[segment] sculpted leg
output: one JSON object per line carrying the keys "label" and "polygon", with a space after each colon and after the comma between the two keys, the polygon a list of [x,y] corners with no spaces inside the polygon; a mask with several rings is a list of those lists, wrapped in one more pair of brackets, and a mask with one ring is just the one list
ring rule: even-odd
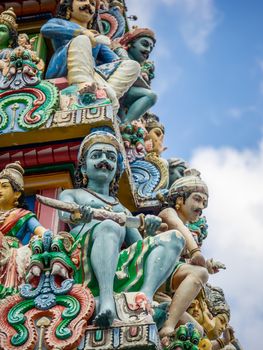
{"label": "sculpted leg", "polygon": [[96,326],[107,327],[111,325],[116,315],[115,305],[113,295],[113,282],[118,260],[119,249],[124,239],[124,230],[116,223],[110,220],[105,220],[95,228],[94,232],[91,256],[91,263],[98,282],[100,291],[99,304],[99,311],[95,319]]}
{"label": "sculpted leg", "polygon": [[172,284],[172,289],[175,291],[169,311],[169,317],[165,323],[160,333],[161,337],[171,334],[174,330],[181,317],[190,305],[192,301],[197,295],[201,289],[203,285],[207,282],[208,278],[208,274],[207,269],[199,266],[184,264],[175,273],[173,277]]}
{"label": "sculpted leg", "polygon": [[154,294],[160,285],[166,281],[172,272],[184,246],[185,242],[184,238],[176,231],[168,231],[155,237],[156,243],[156,247],[148,256],[145,268],[145,276],[143,285],[141,289],[141,292],[145,293],[149,300],[152,301]]}
{"label": "sculpted leg", "polygon": [[106,82],[112,87],[115,92],[118,99],[123,96],[125,92],[127,92],[130,87],[136,80],[140,72],[140,66],[136,61],[132,60],[123,60],[115,71],[109,78]]}
{"label": "sculpted leg", "polygon": [[151,90],[145,88],[139,87],[131,87],[127,94],[127,96],[125,100],[125,104],[126,104],[128,108],[128,112],[124,121],[126,122],[130,122],[134,120],[138,119],[146,112],[155,104],[157,99],[157,95]]}
{"label": "sculpted leg", "polygon": [[75,84],[86,83],[90,84],[94,82],[94,62],[92,54],[92,48],[90,40],[87,36],[83,35],[79,35],[71,41],[68,51],[68,60],[67,64],[68,70],[68,74],[67,78],[68,78],[69,85]]}

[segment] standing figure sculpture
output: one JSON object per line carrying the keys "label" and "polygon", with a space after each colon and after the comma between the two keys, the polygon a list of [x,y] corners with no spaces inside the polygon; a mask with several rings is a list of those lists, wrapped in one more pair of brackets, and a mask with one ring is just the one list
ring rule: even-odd
{"label": "standing figure sculpture", "polygon": [[120,44],[126,49],[129,58],[139,63],[141,67],[141,74],[139,78],[128,91],[122,99],[121,104],[121,108],[119,112],[121,118],[123,122],[129,122],[138,119],[142,116],[156,103],[157,95],[151,90],[150,85],[151,79],[154,77],[153,72],[153,66],[152,62],[147,61],[154,47],[156,41],[154,33],[149,28],[136,28],[130,32],[126,33],[120,41]]}
{"label": "standing figure sculpture", "polygon": [[19,285],[23,279],[25,270],[25,265],[28,260],[29,248],[20,248],[27,244],[33,234],[41,236],[46,230],[38,221],[35,214],[25,208],[24,195],[24,186],[23,175],[24,171],[19,162],[8,164],[0,173],[0,298],[17,292]]}
{"label": "standing figure sculpture", "polygon": [[[85,101],[85,95],[92,93],[96,95],[96,90],[105,90],[112,103],[115,115],[119,107],[118,99],[124,94],[137,78],[140,68],[137,62],[130,60],[122,60],[106,45],[110,45],[110,39],[100,34],[91,28],[95,24],[100,1],[96,0],[62,0],[60,3],[57,18],[50,19],[41,29],[41,33],[51,40],[55,51],[52,57],[47,70],[46,77],[47,79],[67,76],[68,82],[71,87],[68,91],[72,91],[83,101]],[[108,64],[104,66],[100,66],[100,75],[96,70],[98,65]]]}
{"label": "standing figure sculpture", "polygon": [[[71,234],[77,238],[83,237],[83,255],[85,284],[90,288],[94,296],[99,296],[99,306],[95,320],[96,325],[105,327],[111,325],[116,314],[113,292],[134,292],[139,291],[145,294],[151,303],[154,294],[157,289],[168,277],[172,272],[176,263],[176,259],[183,249],[184,240],[180,234],[174,230],[152,237],[160,226],[161,220],[156,216],[146,215],[143,225],[148,236],[143,241],[139,231],[134,228],[126,228],[113,221],[108,219],[101,222],[92,218],[92,208],[101,208],[115,212],[123,212],[127,215],[131,215],[127,209],[116,199],[116,192],[123,165],[119,142],[111,133],[104,131],[97,131],[86,137],[81,144],[78,157],[78,167],[76,171],[76,189],[64,190],[59,197],[63,202],[75,203],[80,206],[81,218],[60,211],[60,218],[71,226]],[[125,243],[128,248],[121,251],[121,247]],[[129,265],[133,267],[129,270]]]}
{"label": "standing figure sculpture", "polygon": [[199,177],[200,173],[194,169],[190,169],[185,172],[185,176],[174,182],[169,191],[169,199],[170,203],[169,207],[161,211],[159,215],[168,226],[168,229],[176,229],[181,232],[186,240],[186,246],[191,259],[190,264],[179,262],[171,277],[170,283],[166,283],[166,289],[162,290],[173,296],[169,312],[169,316],[164,325],[160,333],[162,337],[166,336],[172,333],[180,319],[191,303],[208,279],[208,272],[206,268],[206,262],[200,251],[200,249],[186,225],[187,223],[196,222],[202,214],[202,210],[207,207],[208,197],[208,189],[206,184]]}
{"label": "standing figure sculpture", "polygon": [[5,59],[7,58],[11,51],[11,50],[17,46],[17,32],[16,15],[12,7],[11,6],[8,10],[4,11],[0,14],[0,60]]}

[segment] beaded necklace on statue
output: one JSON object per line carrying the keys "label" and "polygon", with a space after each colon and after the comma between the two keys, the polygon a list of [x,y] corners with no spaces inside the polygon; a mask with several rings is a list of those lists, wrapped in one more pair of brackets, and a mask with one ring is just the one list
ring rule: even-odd
{"label": "beaded necklace on statue", "polygon": [[6,219],[11,213],[12,212],[16,210],[17,210],[17,208],[13,208],[7,211],[0,210],[0,225],[2,225],[4,223]]}
{"label": "beaded necklace on statue", "polygon": [[97,198],[103,202],[107,204],[107,206],[104,206],[104,209],[111,211],[112,211],[112,207],[119,204],[119,200],[117,199],[113,202],[108,201],[100,196],[100,195],[93,191],[87,188],[81,188],[85,191],[91,194],[95,197]]}

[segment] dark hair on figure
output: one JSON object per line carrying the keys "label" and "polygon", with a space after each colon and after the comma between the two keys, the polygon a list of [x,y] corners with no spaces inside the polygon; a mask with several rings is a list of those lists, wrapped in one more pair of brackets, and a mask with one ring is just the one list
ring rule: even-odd
{"label": "dark hair on figure", "polygon": [[6,175],[1,178],[4,178],[8,180],[14,192],[21,192],[21,194],[17,201],[18,201],[17,209],[18,208],[28,209],[28,205],[26,204],[24,191],[20,189],[20,187],[14,182],[12,178],[7,175]]}

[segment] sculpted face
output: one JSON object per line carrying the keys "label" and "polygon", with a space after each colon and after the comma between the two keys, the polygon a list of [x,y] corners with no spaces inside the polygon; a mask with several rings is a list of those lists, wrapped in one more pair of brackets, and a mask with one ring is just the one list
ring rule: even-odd
{"label": "sculpted face", "polygon": [[183,164],[182,165],[174,166],[169,166],[169,188],[174,182],[175,181],[180,178],[184,175],[184,171],[186,168]]}
{"label": "sculpted face", "polygon": [[219,337],[221,337],[220,336],[226,328],[228,324],[229,320],[227,315],[225,314],[218,314],[218,315],[214,317],[215,323],[215,327],[211,331],[207,333],[209,339],[215,339]]}
{"label": "sculpted face", "polygon": [[190,196],[185,200],[184,204],[182,197],[178,204],[180,204],[180,208],[176,211],[181,219],[185,222],[195,222],[199,219],[202,214],[202,210],[206,208],[208,203],[208,198],[206,194],[199,192],[194,192],[190,194]]}
{"label": "sculpted face", "polygon": [[7,26],[3,24],[0,24],[0,49],[5,48],[7,48],[9,43],[10,37],[10,35],[9,30]]}
{"label": "sculpted face", "polygon": [[196,299],[194,299],[190,305],[187,311],[190,315],[194,317],[197,322],[202,325],[203,321],[203,314],[200,305],[199,301]]}
{"label": "sculpted face", "polygon": [[148,59],[150,54],[153,49],[154,45],[154,41],[151,38],[147,37],[140,37],[133,42],[132,41],[131,46],[128,50],[128,53],[131,57],[133,59],[139,63],[142,63]]}
{"label": "sculpted face", "polygon": [[148,139],[149,137],[152,141],[153,145],[153,151],[157,153],[159,155],[163,152],[164,148],[163,146],[164,134],[162,130],[160,128],[156,127],[156,128],[151,129],[148,134]]}
{"label": "sculpted face", "polygon": [[86,172],[89,179],[99,183],[111,183],[111,182],[115,176],[117,168],[117,151],[113,145],[109,144],[102,143],[98,143],[91,146],[86,155],[86,163],[85,170],[83,167],[82,172]]}
{"label": "sculpted face", "polygon": [[12,187],[8,179],[3,179],[0,179],[0,210],[9,210],[13,208],[14,206],[15,201],[17,201],[21,194],[20,192],[15,192]]}
{"label": "sculpted face", "polygon": [[77,23],[81,25],[86,25],[91,22],[95,13],[96,7],[96,1],[94,0],[73,0],[71,16],[70,20]]}

